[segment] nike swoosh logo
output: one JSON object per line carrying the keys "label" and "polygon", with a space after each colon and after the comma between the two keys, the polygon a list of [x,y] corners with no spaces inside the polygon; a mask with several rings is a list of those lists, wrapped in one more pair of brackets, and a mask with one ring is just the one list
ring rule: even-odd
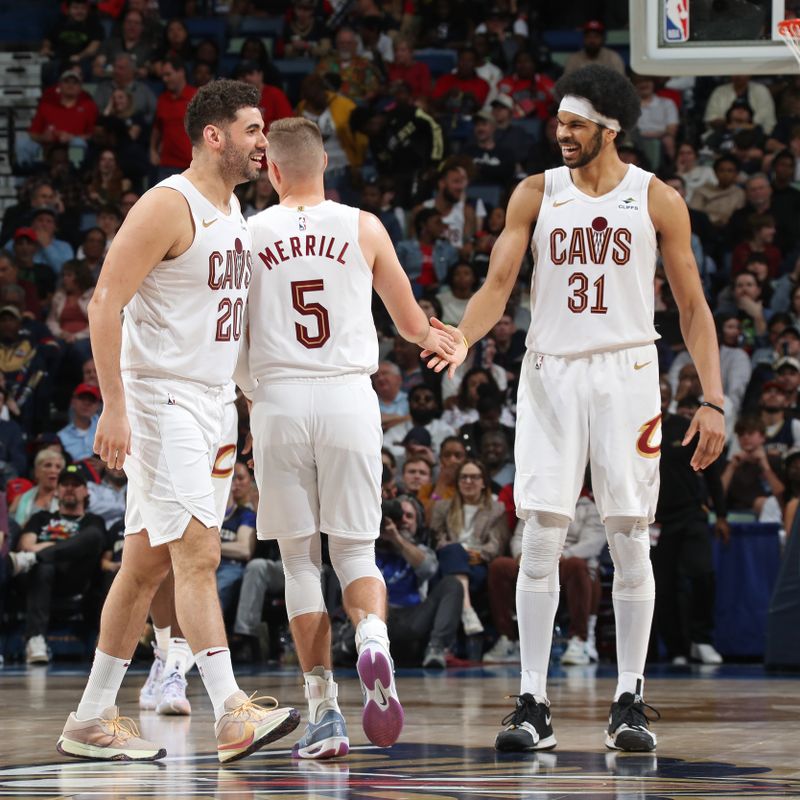
{"label": "nike swoosh logo", "polygon": [[574,199],[575,198],[571,198],[566,200],[560,201],[554,201],[553,203],[553,207],[559,207],[563,205],[573,201]]}
{"label": "nike swoosh logo", "polygon": [[548,714],[545,718],[545,724],[549,726],[551,723],[551,716],[549,715]]}
{"label": "nike swoosh logo", "polygon": [[210,221],[202,220],[202,224],[204,228],[207,228],[214,224],[218,219],[219,218],[215,218]]}
{"label": "nike swoosh logo", "polygon": [[211,651],[207,651],[206,656],[208,657],[221,653],[226,652],[226,649],[222,649]]}
{"label": "nike swoosh logo", "polygon": [[378,701],[378,705],[382,708],[388,707],[388,701],[383,691],[382,687],[379,684],[377,688],[380,696],[380,700]]}
{"label": "nike swoosh logo", "polygon": [[637,361],[634,365],[634,369],[638,371],[639,370],[647,366],[653,362],[649,361],[648,361],[641,364],[640,365]]}

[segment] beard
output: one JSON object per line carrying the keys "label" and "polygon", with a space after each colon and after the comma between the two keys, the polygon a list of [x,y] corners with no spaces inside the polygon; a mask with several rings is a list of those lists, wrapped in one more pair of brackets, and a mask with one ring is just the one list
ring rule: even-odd
{"label": "beard", "polygon": [[244,153],[227,141],[220,153],[220,171],[224,179],[230,180],[236,184],[240,184],[254,180],[258,177],[261,171],[260,165],[250,159],[255,154],[251,152]]}
{"label": "beard", "polygon": [[420,426],[425,426],[431,422],[439,415],[436,409],[414,409],[410,411],[410,415],[415,425]]}
{"label": "beard", "polygon": [[[572,169],[584,167],[597,157],[602,147],[602,128],[598,128],[596,132],[585,149],[581,148],[577,154],[576,159],[573,163],[569,163],[566,158],[563,159],[565,165]],[[571,144],[559,142],[559,145],[564,144]]]}

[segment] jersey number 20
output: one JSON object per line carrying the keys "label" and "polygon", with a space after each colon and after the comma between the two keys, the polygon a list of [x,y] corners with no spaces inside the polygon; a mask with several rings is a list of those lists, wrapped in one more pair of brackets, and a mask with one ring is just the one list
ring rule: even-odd
{"label": "jersey number 20", "polygon": [[292,305],[301,315],[315,318],[316,333],[312,333],[308,327],[295,322],[295,332],[298,342],[306,348],[313,349],[322,347],[330,338],[330,323],[327,308],[316,302],[310,302],[306,300],[306,295],[313,292],[318,292],[324,290],[324,282],[321,278],[316,280],[295,281],[291,282],[292,298]]}

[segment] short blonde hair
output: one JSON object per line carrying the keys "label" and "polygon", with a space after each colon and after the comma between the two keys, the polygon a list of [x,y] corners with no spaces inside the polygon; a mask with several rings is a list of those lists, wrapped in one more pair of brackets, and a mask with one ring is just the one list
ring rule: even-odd
{"label": "short blonde hair", "polygon": [[268,159],[276,163],[281,171],[294,177],[301,176],[310,176],[323,171],[324,167],[323,155],[324,147],[321,132],[316,123],[303,117],[289,117],[273,121],[267,134],[268,149],[267,154]]}
{"label": "short blonde hair", "polygon": [[66,462],[64,455],[58,450],[50,448],[46,448],[37,453],[34,460],[34,473],[45,460],[52,459],[59,459],[62,463],[62,469]]}

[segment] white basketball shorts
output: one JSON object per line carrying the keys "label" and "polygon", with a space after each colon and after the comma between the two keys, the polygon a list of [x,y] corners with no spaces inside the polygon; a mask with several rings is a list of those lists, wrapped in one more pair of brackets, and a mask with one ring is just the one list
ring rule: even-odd
{"label": "white basketball shorts", "polygon": [[367,375],[321,378],[293,382],[260,384],[254,393],[251,413],[255,474],[260,495],[256,533],[261,540],[305,536],[318,532],[352,538],[374,539],[379,535],[382,467],[381,456],[382,435],[378,400]]}
{"label": "white basketball shorts", "polygon": [[518,516],[525,520],[533,511],[547,511],[572,518],[583,481],[586,464],[590,462],[594,497],[603,520],[611,516],[642,517],[653,521],[658,497],[661,420],[658,362],[655,345],[641,346],[569,357],[543,355],[528,351],[523,362],[518,393],[517,412],[515,502]]}
{"label": "white basketball shorts", "polygon": [[222,437],[214,461],[211,473],[215,499],[215,504],[220,527],[224,519],[233,477],[237,453],[238,429],[238,414],[235,401],[229,401],[224,404],[222,431]]}
{"label": "white basketball shorts", "polygon": [[124,374],[123,380],[131,432],[131,455],[127,456],[124,467],[128,480],[125,534],[135,534],[146,528],[152,547],[181,538],[192,516],[209,528],[220,526],[211,474],[220,445],[225,407],[222,387],[207,387],[194,382],[171,379],[136,377]]}

